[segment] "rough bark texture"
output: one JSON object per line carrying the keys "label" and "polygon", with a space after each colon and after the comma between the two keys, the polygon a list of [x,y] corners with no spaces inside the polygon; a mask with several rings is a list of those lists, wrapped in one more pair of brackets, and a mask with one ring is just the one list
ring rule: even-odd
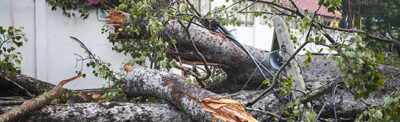
{"label": "rough bark texture", "polygon": [[17,74],[13,77],[14,76],[10,76],[10,74],[6,72],[0,72],[0,96],[15,95],[17,95],[26,94],[11,83],[7,81],[7,80],[3,78],[6,77],[18,84],[22,86],[30,92],[37,95],[40,94],[40,89],[53,88],[55,85],[49,83],[30,77],[23,74]]}
{"label": "rough bark texture", "polygon": [[[193,120],[190,117],[182,112],[177,111],[175,107],[167,104],[145,104],[123,103],[75,103],[73,104],[68,104],[52,105],[46,106],[39,110],[30,113],[26,116],[19,119],[18,121],[76,121],[144,121],[163,122],[167,121],[182,122],[189,122]],[[0,107],[0,114],[12,109],[13,107],[9,106],[7,107]]]}
{"label": "rough bark texture", "polygon": [[[221,106],[216,109],[210,107],[211,105],[206,103],[212,99],[218,100],[224,97],[201,88],[197,85],[189,83],[182,77],[178,75],[151,69],[140,67],[136,67],[126,76],[125,90],[128,95],[149,95],[164,99],[175,105],[175,106],[189,115],[195,120],[202,121],[227,120],[232,121],[238,121],[242,120],[251,121],[254,119],[250,116],[246,118],[246,112],[239,111],[223,107],[231,107],[225,103],[221,103]],[[243,105],[239,105],[236,109],[244,109]],[[231,115],[231,111],[236,111],[233,115]],[[220,104],[216,102],[212,104]]]}
{"label": "rough bark texture", "polygon": [[[229,79],[230,84],[238,84],[243,85],[244,83],[253,71],[255,66],[249,57],[237,46],[233,42],[226,38],[216,36],[211,33],[206,29],[192,24],[189,29],[191,35],[198,49],[209,62],[214,62],[222,64],[221,68],[226,72]],[[167,26],[167,31],[170,35],[174,35],[174,37],[177,41],[177,48],[183,53],[192,52],[193,50],[192,46],[190,45],[190,41],[187,41],[187,36],[184,30],[178,22],[172,22],[171,25]],[[255,48],[250,48],[247,46],[245,46],[251,54],[260,54],[253,56],[260,61],[265,58],[263,63],[268,67],[266,68],[272,69],[269,65],[269,60],[267,59],[270,54],[266,51]],[[263,81],[260,72],[255,72],[253,80],[258,81]],[[209,88],[211,90],[218,93],[223,92],[223,90],[227,88],[211,88],[212,84]],[[187,60],[200,60],[195,57],[185,56],[181,57]],[[237,89],[235,85],[234,88],[228,88],[230,89]],[[255,84],[249,84],[254,85]]]}
{"label": "rough bark texture", "polygon": [[21,105],[5,113],[0,115],[0,121],[13,121],[29,112],[36,110],[44,106],[50,102],[63,94],[64,90],[63,85],[73,80],[82,76],[82,74],[77,76],[76,76],[66,80],[62,80],[59,84],[52,89],[39,96],[29,100],[25,102]]}
{"label": "rough bark texture", "polygon": [[[253,71],[256,67],[250,58],[237,46],[230,40],[222,37],[216,36],[211,33],[206,29],[192,24],[189,29],[191,35],[199,50],[209,62],[222,63],[221,68],[226,72],[228,77],[225,81],[213,83],[206,87],[209,90],[218,93],[223,93],[228,92],[232,93],[238,91],[243,86],[250,76]],[[310,82],[329,79],[338,75],[344,75],[341,73],[337,72],[336,68],[332,67],[332,61],[323,59],[323,56],[314,56],[313,59],[314,64],[311,64],[306,67],[302,66],[303,62],[306,58],[302,56],[297,56],[296,58],[301,68],[305,82]],[[167,32],[177,40],[177,46],[181,54],[182,53],[188,53],[193,51],[189,41],[188,41],[184,30],[178,22],[172,22],[171,25],[166,26]],[[269,65],[269,52],[267,51],[244,45],[245,48],[259,61],[268,69],[274,72],[273,68]],[[256,71],[246,89],[252,89],[257,88],[264,79],[260,73]],[[198,58],[191,55],[183,55],[181,57],[187,60],[199,60]],[[265,73],[270,79],[272,77]]]}
{"label": "rough bark texture", "polygon": [[[192,84],[187,83],[182,77],[172,74],[155,70],[145,69],[134,69],[128,76],[128,78],[137,83],[133,84],[128,83],[127,86],[133,86],[126,90],[131,95],[146,95],[153,96],[169,100],[172,103],[179,108],[178,109],[183,111],[184,115],[196,115],[189,112],[189,108],[181,109],[183,107],[189,107],[187,106],[177,106],[181,100],[172,98],[171,95],[179,91],[170,91],[168,85],[172,80],[181,82],[179,84],[169,84],[175,88],[182,89],[181,93],[190,93],[194,98],[211,97],[218,98],[229,97],[235,100],[242,101],[242,103],[246,103],[256,94],[258,94],[262,91],[243,91],[232,94],[222,94],[220,95],[212,93]],[[400,86],[400,75],[395,75],[400,69],[383,65],[379,65],[379,71],[384,75],[385,86],[379,91],[372,93],[369,99],[364,101],[373,106],[383,105],[383,98],[389,95],[393,91],[399,90]],[[337,113],[339,117],[344,118],[348,117],[353,118],[362,111],[366,107],[361,102],[353,99],[353,96],[342,87],[339,87],[337,90],[335,103],[337,108]],[[268,94],[254,105],[251,107],[257,109],[269,111],[278,113],[282,108],[283,106],[273,94]],[[86,103],[84,104],[56,105],[49,107],[44,107],[49,111],[66,111],[70,109],[74,111],[81,111],[81,108],[92,103]],[[87,120],[102,120],[106,121],[120,115],[117,113],[102,114],[98,112],[92,113],[98,116],[85,116],[90,114],[85,113],[81,116],[77,115],[75,116],[83,121],[86,117]],[[61,118],[70,118],[74,119],[75,114],[68,112],[70,114],[60,114],[64,112],[51,114],[55,120],[64,120]],[[310,89],[314,89],[327,83],[329,81],[319,81],[307,82],[306,84]],[[328,102],[328,104],[323,113],[323,117],[329,117],[333,114],[332,104]],[[264,119],[270,119],[270,115],[264,115],[257,112],[250,112],[255,118],[263,120]],[[322,104],[317,100],[312,100],[317,111],[321,108]],[[329,102],[331,97],[329,93],[319,99]],[[36,115],[41,115],[42,112],[46,113],[43,108],[41,111],[35,111]],[[93,106],[93,108],[99,107],[99,110],[103,110],[102,106]],[[131,115],[141,116],[141,113]],[[167,113],[162,116],[168,116],[171,114]],[[30,114],[27,117],[34,119]],[[195,116],[193,120],[199,120]],[[138,120],[135,118],[131,118],[131,120]],[[113,107],[104,107],[108,109]],[[75,105],[82,105],[82,106],[73,106]],[[155,113],[158,109],[154,109]],[[129,119],[129,115],[125,115]],[[167,109],[174,109],[173,107]],[[132,104],[134,107],[136,104]],[[194,107],[197,104],[193,104]],[[102,116],[106,118],[104,120]],[[161,92],[166,92],[165,94]]]}

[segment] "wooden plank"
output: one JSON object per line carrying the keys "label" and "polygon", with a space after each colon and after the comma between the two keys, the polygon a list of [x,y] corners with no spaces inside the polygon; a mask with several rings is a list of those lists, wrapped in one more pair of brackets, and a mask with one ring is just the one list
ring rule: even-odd
{"label": "wooden plank", "polygon": [[[295,51],[292,41],[290,40],[290,36],[288,30],[288,29],[282,18],[278,16],[275,16],[272,18],[273,22],[274,28],[280,49],[280,54],[281,54],[284,61],[287,61]],[[305,91],[305,87],[304,80],[301,74],[299,65],[296,63],[295,59],[292,59],[287,67],[285,67],[285,71],[287,76],[288,76],[292,75],[294,84],[293,88],[304,92]],[[298,98],[303,94],[299,92],[293,92],[294,98]]]}

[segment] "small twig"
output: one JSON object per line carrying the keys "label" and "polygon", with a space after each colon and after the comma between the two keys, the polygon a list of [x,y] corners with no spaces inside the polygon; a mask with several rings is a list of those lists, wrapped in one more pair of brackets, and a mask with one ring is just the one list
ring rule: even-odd
{"label": "small twig", "polygon": [[15,105],[19,105],[25,102],[26,101],[17,101],[13,100],[11,101],[0,101],[0,106],[4,106]]}
{"label": "small twig", "polygon": [[[179,62],[179,65],[182,66],[183,65],[182,62],[181,56],[178,55],[177,57]],[[174,50],[175,48],[176,53],[180,53],[179,52],[175,44],[173,44]],[[184,76],[184,72],[182,69],[182,76]]]}
{"label": "small twig", "polygon": [[[256,3],[257,3],[258,0],[255,0],[254,2],[247,6],[237,11],[239,12],[236,13],[239,13],[247,9],[252,6]],[[228,17],[229,18],[234,16],[237,14],[234,14]]]}
{"label": "small twig", "polygon": [[245,0],[242,0],[238,1],[230,5],[223,10],[221,10],[213,12],[213,15],[215,13],[219,13],[220,12],[225,11],[237,4],[244,1]]}
{"label": "small twig", "polygon": [[30,98],[34,98],[34,95],[32,94],[26,89],[17,83],[16,83],[10,79],[6,76],[3,76],[4,79],[10,82],[16,86],[20,89],[25,92],[25,94],[29,96]]}
{"label": "small twig", "polygon": [[[82,41],[75,37],[71,36],[69,37],[71,38],[78,42],[82,48],[83,48],[88,55],[90,57],[83,59],[80,60],[83,62],[83,60],[89,59],[90,60],[94,60],[96,64],[97,65],[101,65],[101,61],[100,57],[96,58],[94,54],[94,53],[91,52],[88,48]],[[123,79],[118,79],[117,77],[111,69],[108,69],[107,72],[111,74],[111,79],[116,80],[125,80]],[[81,57],[83,56],[78,56]],[[110,86],[110,83],[109,84]]]}
{"label": "small twig", "polygon": [[[179,50],[177,48],[176,44],[172,44],[175,50],[175,52],[173,53],[179,54]],[[180,66],[184,65],[182,64],[182,60],[180,55],[177,55],[178,60],[180,64]],[[173,40],[170,34],[169,33],[165,33],[171,41],[172,40]],[[184,76],[184,71],[182,70],[181,74],[182,72],[182,76]]]}
{"label": "small twig", "polygon": [[285,121],[289,119],[280,116],[272,112],[266,111],[261,110],[248,107],[245,108],[245,109],[250,111],[254,111],[259,112],[265,114],[267,114],[277,118],[280,120],[284,120]]}
{"label": "small twig", "polygon": [[294,15],[290,15],[285,13],[279,13],[267,12],[253,11],[245,11],[243,12],[237,12],[240,13],[258,13],[265,14],[278,15],[282,15],[286,16],[295,17]]}
{"label": "small twig", "polygon": [[197,16],[201,17],[201,14],[197,11],[193,5],[194,4],[190,4],[192,3],[188,0],[185,1],[190,5],[192,9],[197,15]]}
{"label": "small twig", "polygon": [[176,66],[174,67],[182,70],[182,71],[187,73],[196,77],[198,74],[194,72],[193,71],[191,68],[188,68],[181,65],[173,64]]}
{"label": "small twig", "polygon": [[82,41],[75,37],[71,36],[69,37],[71,38],[78,42],[81,46],[86,52],[87,53],[89,54],[89,58],[95,59],[95,56],[94,55],[87,47]]}
{"label": "small twig", "polygon": [[205,68],[207,72],[205,77],[200,77],[196,75],[195,76],[197,80],[202,88],[205,88],[205,83],[202,81],[207,79],[211,76],[211,72],[208,66],[207,62],[205,58],[199,51],[197,48],[197,47],[194,42],[190,35],[189,28],[193,20],[193,18],[191,18],[191,20],[189,22],[187,26],[183,26],[185,25],[179,20],[178,21],[185,30],[189,40],[190,41],[193,48],[194,48],[195,54],[201,58],[204,65],[204,69]]}

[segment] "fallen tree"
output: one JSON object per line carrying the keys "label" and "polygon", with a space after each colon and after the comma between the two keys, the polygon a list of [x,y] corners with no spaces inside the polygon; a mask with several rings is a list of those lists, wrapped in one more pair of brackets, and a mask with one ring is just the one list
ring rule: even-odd
{"label": "fallen tree", "polygon": [[[204,89],[192,83],[186,82],[186,78],[173,74],[161,71],[148,69],[141,67],[136,67],[129,71],[128,76],[123,80],[125,93],[130,97],[142,95],[147,96],[153,96],[167,101],[175,107],[166,107],[166,105],[158,105],[151,109],[152,104],[108,103],[104,104],[84,103],[64,105],[56,105],[44,108],[34,112],[41,115],[49,115],[47,119],[54,120],[64,120],[69,116],[73,116],[73,120],[83,120],[112,121],[114,120],[109,118],[117,118],[116,121],[133,120],[143,121],[147,120],[152,121],[165,121],[175,117],[177,122],[188,118],[195,121],[208,121],[219,120],[240,121],[245,120],[249,121],[262,120],[271,120],[273,116],[284,120],[289,118],[280,115],[286,102],[291,101],[281,96],[277,96],[285,101],[279,101],[276,95],[268,94],[246,109],[252,111],[248,114],[243,104],[249,103],[254,97],[263,91],[246,91],[256,89],[264,79],[259,71],[252,75],[256,66],[245,52],[232,41],[226,38],[226,36],[218,34],[200,26],[194,25],[189,26],[194,18],[191,18],[189,22],[180,22],[180,20],[171,20],[163,26],[162,33],[167,35],[162,38],[163,42],[168,42],[172,40],[176,40],[175,49],[168,50],[169,59],[176,59],[182,62],[202,62],[199,64],[218,66],[228,75],[226,79],[208,84]],[[338,69],[332,66],[332,60],[326,59],[322,56],[312,56],[312,61],[306,66],[302,66],[302,74],[309,90],[312,91],[300,98],[302,103],[312,102],[312,106],[315,111],[321,110],[323,106],[327,106],[322,116],[328,118],[334,118],[330,115],[335,112],[342,120],[352,119],[368,107],[380,106],[384,103],[383,99],[399,89],[398,73],[400,69],[384,65],[378,65],[377,69],[382,74],[385,85],[379,90],[371,93],[369,99],[363,100],[364,104],[360,104],[360,101],[354,100],[352,95],[342,83],[343,77],[346,73],[341,73]],[[268,59],[270,52],[265,51],[248,46],[244,46],[262,65],[271,70]],[[114,24],[117,34],[113,37],[124,36],[124,32],[120,32],[121,24],[125,21],[120,17],[127,17],[122,13],[116,13],[123,16],[115,18],[119,20],[108,24]],[[158,118],[163,115],[146,116],[161,110],[172,116]],[[302,56],[295,57],[300,63],[307,60],[308,57]],[[252,78],[246,88],[247,90],[240,91],[250,76]],[[139,23],[131,22],[127,22],[133,25],[136,24],[145,25],[149,22],[139,20]],[[145,39],[149,34],[149,32],[142,32],[139,39]],[[167,4],[163,3],[159,6],[170,6],[167,0]],[[122,118],[118,115],[120,112],[125,113]],[[133,109],[138,111],[130,112],[124,111]],[[27,86],[21,85],[29,90],[31,86]],[[276,92],[283,92],[277,87]],[[97,112],[86,112],[94,109]],[[85,113],[80,116],[74,113]],[[105,111],[98,112],[99,109],[105,109]],[[142,110],[147,110],[144,112],[138,112]],[[48,86],[46,85],[35,85],[38,86]],[[32,90],[31,93],[38,93]],[[266,85],[261,88],[265,89]]]}
{"label": "fallen tree", "polygon": [[[211,98],[215,99],[231,97],[232,99],[246,103],[256,94],[260,94],[260,91],[243,91],[231,94],[219,95],[200,88],[192,84],[187,83],[185,79],[175,75],[148,69],[144,69],[139,67],[132,70],[127,81],[125,90],[129,96],[141,95],[152,96],[164,99],[171,103],[186,115],[195,120],[212,120],[214,115],[202,107],[202,99],[207,98]],[[223,64],[221,67],[228,75],[227,80],[216,82],[206,87],[211,90],[222,93],[227,91],[234,92],[241,88],[254,69],[248,67],[256,67],[246,55],[232,42],[221,37],[217,37],[205,29],[193,25],[189,29],[193,36],[193,39],[201,52],[208,61]],[[330,82],[328,79],[344,76],[337,69],[332,66],[332,61],[324,59],[320,54],[319,56],[313,56],[312,62],[306,67],[302,66],[302,72],[308,88],[312,90]],[[378,70],[384,75],[385,85],[381,90],[373,93],[370,98],[364,101],[370,106],[378,106],[383,104],[383,98],[390,95],[391,91],[396,91],[399,87],[398,76],[396,73],[400,71],[399,69],[384,65],[379,65]],[[362,112],[366,107],[359,102],[353,99],[351,93],[348,92],[345,87],[339,87],[335,99],[338,117],[354,119],[353,117]],[[261,110],[277,112],[283,106],[274,95],[269,94],[251,107]],[[183,29],[175,23],[168,27],[169,32],[177,38],[177,45],[181,52],[191,52],[189,44],[185,36]],[[34,81],[34,83],[24,84],[20,84],[30,90],[35,86],[52,86],[43,82],[38,82],[32,78],[21,75],[14,78],[18,81]],[[268,56],[269,52],[260,50],[249,46],[245,46],[259,61]],[[331,95],[322,95],[317,99],[312,100],[315,104],[313,107],[317,110],[323,105],[323,101],[329,101]],[[35,112],[44,113],[50,109],[56,111],[60,109],[62,110],[71,107],[75,105],[54,105],[54,107],[48,107]],[[254,88],[259,85],[262,78],[260,74],[256,74],[251,82]],[[271,119],[271,115],[263,115],[257,112],[250,112],[253,116],[259,119]],[[329,102],[323,116],[328,117],[333,111],[332,103]],[[180,56],[186,60],[196,61],[199,58]],[[299,56],[297,58],[299,62],[305,61],[305,57]],[[262,62],[266,67],[270,68],[268,60]],[[92,105],[91,103],[82,103],[81,106]],[[38,89],[34,89],[30,92],[34,93]],[[145,113],[138,113],[133,115],[147,114]],[[219,56],[224,54],[224,59]],[[110,114],[106,116],[114,116],[114,114]],[[171,114],[173,115],[181,115],[182,114]],[[154,118],[152,119],[144,119],[147,120],[154,120]],[[135,103],[130,106],[136,106]],[[55,113],[54,116],[59,116]],[[324,93],[331,93],[326,91]]]}
{"label": "fallen tree", "polygon": [[[212,114],[209,113],[201,108],[204,103],[205,98],[228,98],[246,103],[256,94],[258,94],[262,91],[243,91],[231,94],[223,94],[219,95],[203,89],[196,85],[187,83],[184,78],[170,73],[137,67],[130,72],[128,77],[125,91],[131,96],[136,95],[142,95],[153,96],[165,99],[177,107],[169,106],[167,113],[172,113],[165,116],[167,120],[169,115],[176,116],[177,120],[190,116],[193,120],[203,120],[205,119],[212,120]],[[113,113],[114,112],[108,113],[107,111],[112,111],[115,109],[122,110],[123,113],[138,106],[149,111],[142,113],[134,113],[126,118],[121,120],[129,119],[130,120],[157,120],[158,116],[148,116],[148,118],[136,118],[133,116],[142,116],[150,114],[146,112],[156,113],[160,110],[166,110],[166,105],[158,105],[150,110],[146,108],[153,106],[151,105],[121,103],[108,103],[102,106],[102,104],[88,103],[81,103],[77,104],[71,103],[72,104],[60,105],[53,105],[34,112],[40,115],[46,115],[50,118],[42,118],[45,119],[57,119],[62,120],[68,116],[76,116],[77,119],[100,120],[109,120],[104,118],[119,116],[119,112]],[[385,81],[386,84],[382,90],[372,93],[370,98],[364,101],[370,106],[378,106],[383,104],[383,97],[389,96],[392,91],[397,91],[400,85],[398,79],[400,77],[392,74],[400,70],[399,69],[381,65],[379,69],[387,78]],[[346,118],[352,118],[362,111],[367,107],[358,101],[353,99],[351,94],[344,87],[339,87],[337,91],[336,100],[337,113],[339,117]],[[271,111],[275,112],[283,106],[276,98],[273,94],[268,94],[258,102],[251,107],[253,108],[265,111]],[[329,94],[313,100],[315,104],[314,106],[318,111],[321,107],[323,103],[317,100],[320,99],[327,102],[331,98]],[[313,82],[307,82],[307,86],[312,89],[317,88],[331,81],[315,81]],[[259,119],[271,119],[272,115],[266,115],[256,112],[249,112],[255,117]],[[324,116],[327,117],[333,112],[332,103],[328,103]],[[98,109],[102,110],[102,107],[106,108],[105,111],[89,113],[85,113],[86,110]],[[75,115],[73,111],[80,113],[84,113],[82,116]],[[223,102],[221,106],[225,105],[229,106],[230,105]],[[70,114],[60,114],[64,111]],[[49,115],[48,112],[56,112]],[[383,71],[382,69],[392,69]],[[78,109],[82,107],[86,109]],[[206,114],[208,118],[204,117]],[[137,109],[139,112],[141,109]]]}

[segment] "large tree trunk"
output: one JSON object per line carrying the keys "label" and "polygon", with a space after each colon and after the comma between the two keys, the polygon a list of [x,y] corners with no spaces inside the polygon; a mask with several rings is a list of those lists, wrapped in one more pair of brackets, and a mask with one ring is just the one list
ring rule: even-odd
{"label": "large tree trunk", "polygon": [[201,88],[199,86],[192,83],[188,83],[185,78],[178,75],[151,69],[140,67],[136,67],[126,76],[125,90],[128,96],[135,95],[139,95],[154,96],[168,101],[187,114],[191,116],[194,120],[205,121],[223,120],[226,121],[256,121],[253,117],[245,111],[243,104],[229,99],[224,99],[223,96],[216,94]]}
{"label": "large tree trunk", "polygon": [[[166,104],[145,104],[123,103],[73,103],[75,104],[70,104],[50,105],[42,108],[31,113],[26,116],[19,119],[19,121],[150,121],[157,122],[172,121],[181,122],[185,121],[189,122],[193,120],[188,115],[178,111],[173,106]],[[0,114],[4,113],[12,109],[14,107],[11,106],[7,107],[0,107]]]}
{"label": "large tree trunk", "polygon": [[[220,93],[228,91],[232,92],[236,91],[242,87],[247,79],[251,74],[256,66],[253,64],[252,60],[248,57],[244,51],[243,51],[231,41],[229,39],[213,35],[208,30],[198,26],[192,24],[189,29],[192,38],[200,52],[201,52],[208,62],[213,62],[223,64],[221,67],[226,73],[228,77],[228,79],[224,81],[224,84],[229,86],[221,87],[212,85],[207,88],[214,92]],[[193,52],[193,49],[183,28],[178,22],[173,21],[171,24],[166,27],[166,32],[173,36],[177,41],[176,45],[180,53],[186,53]],[[269,60],[268,59],[269,55],[268,51],[261,50],[256,48],[245,46],[253,56],[264,64],[268,69],[272,69],[269,64]],[[263,78],[259,72],[256,72],[253,77],[252,81],[263,81]],[[193,56],[183,55],[181,57],[186,60],[201,60],[198,58]],[[249,84],[250,88],[254,88],[260,84]]]}

